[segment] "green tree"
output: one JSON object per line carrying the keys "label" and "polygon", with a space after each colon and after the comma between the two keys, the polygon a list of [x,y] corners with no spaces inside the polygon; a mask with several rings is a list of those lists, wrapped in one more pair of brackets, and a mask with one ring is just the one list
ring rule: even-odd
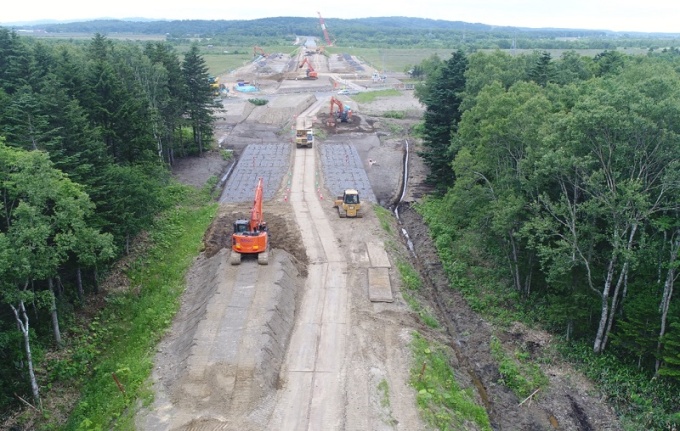
{"label": "green tree", "polygon": [[[523,256],[526,252],[519,235],[523,222],[528,195],[523,188],[525,177],[523,162],[528,151],[541,145],[541,141],[548,131],[546,126],[554,108],[542,89],[534,83],[518,82],[506,90],[496,81],[483,89],[477,96],[475,105],[463,114],[455,140],[462,149],[453,164],[457,182],[449,192],[468,196],[458,200],[469,203],[449,208],[453,212],[465,212],[465,216],[461,218],[471,224],[488,239],[487,247],[491,248],[496,244],[504,244],[503,254],[511,271],[512,282],[518,292],[528,295],[530,291],[531,267]],[[470,202],[476,202],[471,211],[468,207]]]}
{"label": "green tree", "polygon": [[199,155],[205,151],[205,146],[212,140],[212,125],[214,121],[211,109],[214,105],[212,101],[213,97],[210,85],[208,70],[204,59],[200,55],[198,46],[194,43],[185,55],[182,66],[186,88],[186,110],[192,130],[193,143]]}
{"label": "green tree", "polygon": [[447,61],[426,79],[427,92],[420,101],[427,107],[424,116],[423,139],[423,148],[419,153],[430,170],[427,180],[442,192],[455,181],[451,164],[456,151],[451,149],[451,140],[462,114],[459,109],[462,99],[462,93],[465,88],[465,72],[467,65],[467,57],[460,49]]}
{"label": "green tree", "polygon": [[558,61],[554,62],[554,81],[558,84],[563,85],[588,80],[594,76],[593,70],[594,68],[593,60],[588,57],[583,56],[572,50],[563,53]]}
{"label": "green tree", "polygon": [[[34,303],[39,307],[48,306],[52,317],[55,340],[59,345],[60,334],[53,290],[51,280],[58,275],[59,269],[68,258],[69,252],[79,251],[74,246],[85,233],[93,234],[102,248],[110,248],[110,237],[100,235],[88,228],[87,221],[93,210],[93,205],[80,186],[74,183],[61,172],[54,168],[46,153],[39,151],[28,151],[13,149],[0,142],[0,190],[3,214],[0,225],[0,299],[12,309],[16,323],[23,337],[29,378],[35,403],[40,406],[40,396],[31,353],[29,319],[25,304]],[[50,289],[37,289],[37,284],[47,282]]]}
{"label": "green tree", "polygon": [[[163,121],[159,126],[160,130],[155,130],[154,134],[159,144],[159,149],[162,159],[169,165],[174,164],[175,152],[181,139],[182,116],[184,112],[186,96],[186,89],[181,64],[172,47],[165,43],[156,42],[146,44],[144,52],[154,65],[159,65],[164,68],[166,79],[164,89],[157,80],[150,80],[148,93],[152,108],[158,110]],[[160,71],[154,71],[152,76],[159,76]]]}
{"label": "green tree", "polygon": [[640,83],[630,84],[619,79],[592,82],[575,107],[556,124],[555,133],[534,166],[534,173],[553,178],[551,188],[538,194],[537,201],[541,208],[534,227],[543,232],[543,242],[549,237],[554,238],[539,248],[539,252],[556,274],[578,267],[583,269],[585,284],[600,298],[600,317],[594,341],[595,353],[604,351],[618,309],[626,296],[631,267],[638,264],[638,247],[640,228],[649,222],[654,215],[678,206],[674,191],[677,187],[669,174],[677,171],[680,158],[678,151],[678,136],[666,121],[666,116],[651,106],[658,105],[675,111],[672,105],[680,93],[671,79],[665,82],[666,92],[650,92]]}
{"label": "green tree", "polygon": [[465,75],[465,86],[464,99],[462,105],[462,110],[464,111],[471,108],[478,93],[486,86],[494,82],[498,82],[506,89],[510,88],[514,83],[525,79],[527,61],[526,56],[513,56],[502,51],[497,50],[490,53],[482,52],[476,52],[468,56],[469,63]]}
{"label": "green tree", "polygon": [[548,83],[553,81],[554,71],[554,67],[551,61],[552,59],[550,53],[544,51],[543,53],[537,54],[537,57],[533,64],[531,64],[527,74],[530,80],[545,88]]}

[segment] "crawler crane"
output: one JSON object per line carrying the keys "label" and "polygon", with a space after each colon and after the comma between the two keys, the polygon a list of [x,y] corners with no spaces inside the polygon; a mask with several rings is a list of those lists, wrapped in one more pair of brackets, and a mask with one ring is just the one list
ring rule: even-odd
{"label": "crawler crane", "polygon": [[266,223],[263,218],[262,208],[263,194],[263,181],[260,177],[256,189],[254,202],[251,211],[250,220],[240,219],[235,221],[233,225],[232,244],[232,250],[229,262],[233,265],[240,265],[242,254],[257,254],[258,264],[263,265],[268,265],[269,243],[268,231]]}

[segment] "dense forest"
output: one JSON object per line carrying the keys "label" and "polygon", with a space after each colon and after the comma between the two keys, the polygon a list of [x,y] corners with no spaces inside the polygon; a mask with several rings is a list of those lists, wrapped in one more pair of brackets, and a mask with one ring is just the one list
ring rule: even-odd
{"label": "dense forest", "polygon": [[547,52],[515,57],[500,52],[467,54],[458,50],[446,62],[435,56],[418,66],[427,78],[415,91],[427,107],[420,133],[423,138],[422,156],[431,170],[429,181],[439,190],[420,204],[453,285],[468,293],[471,303],[480,311],[496,310],[498,316],[511,307],[523,321],[545,327],[565,340],[566,352],[577,362],[590,362],[589,375],[604,385],[622,413],[636,419],[635,429],[675,429],[680,423],[680,303],[673,287],[679,276],[680,239],[680,52],[672,50],[660,54],[632,57],[608,50],[592,59],[569,52],[555,60]]}
{"label": "dense forest", "polygon": [[[202,153],[212,140],[212,91],[204,62],[195,46],[180,59],[167,44],[155,42],[141,47],[131,44],[115,44],[98,34],[88,44],[44,43],[0,28],[0,207],[3,216],[0,222],[0,410],[5,413],[22,399],[41,406],[41,387],[50,386],[52,378],[41,365],[46,351],[66,345],[61,329],[72,334],[75,313],[98,288],[101,273],[116,259],[127,253],[131,238],[149,226],[158,212],[174,204],[178,190],[170,180],[169,167],[178,158]],[[78,372],[87,364],[76,361],[70,364]]]}
{"label": "dense forest", "polygon": [[[410,47],[447,48],[454,46],[467,50],[496,48],[501,49],[609,49],[634,47],[648,49],[661,49],[679,44],[680,34],[621,33],[603,30],[565,29],[537,29],[493,26],[485,24],[403,17],[375,17],[371,18],[344,19],[326,18],[325,22],[331,37],[338,46],[398,48]],[[105,20],[21,27],[51,33],[128,33],[166,35],[168,41],[181,42],[196,38],[207,39],[226,45],[283,45],[289,43],[294,35],[321,35],[319,18],[277,17],[248,20],[217,20],[139,21]]]}

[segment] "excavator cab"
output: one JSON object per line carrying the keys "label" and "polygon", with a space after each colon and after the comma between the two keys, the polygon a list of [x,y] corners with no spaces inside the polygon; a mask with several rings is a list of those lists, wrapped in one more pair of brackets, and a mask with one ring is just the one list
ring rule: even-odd
{"label": "excavator cab", "polygon": [[248,224],[249,224],[248,220],[236,220],[233,225],[233,232],[236,233],[244,233],[248,231]]}

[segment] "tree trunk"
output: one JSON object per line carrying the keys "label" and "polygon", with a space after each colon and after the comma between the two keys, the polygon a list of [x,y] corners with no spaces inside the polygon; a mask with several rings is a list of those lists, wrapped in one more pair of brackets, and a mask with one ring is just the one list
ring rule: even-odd
{"label": "tree trunk", "polygon": [[629,265],[627,261],[619,274],[619,278],[616,285],[613,296],[606,329],[604,335],[603,341],[602,342],[601,351],[605,350],[616,313],[616,310],[619,304],[618,299],[620,291],[626,277]]}
{"label": "tree trunk", "polygon": [[616,257],[614,254],[611,259],[608,266],[607,275],[601,294],[601,314],[593,349],[595,353],[601,353],[604,347],[603,344],[604,336],[609,314],[609,293],[611,289],[612,281],[615,269]]}
{"label": "tree trunk", "polygon": [[680,230],[674,236],[675,240],[672,241],[670,253],[669,266],[666,277],[662,299],[659,308],[661,315],[661,327],[657,344],[657,357],[655,365],[655,375],[658,374],[661,364],[661,352],[663,345],[663,339],[666,330],[667,318],[669,308],[672,297],[676,275],[676,270],[675,263],[677,259],[680,248]]}
{"label": "tree trunk", "polygon": [[512,230],[508,234],[508,235],[512,251],[511,256],[511,265],[515,287],[518,292],[526,294],[523,290],[524,290],[521,282],[520,275],[518,259],[518,248]]}
{"label": "tree trunk", "polygon": [[61,347],[62,343],[59,324],[58,317],[58,313],[56,303],[56,296],[55,296],[53,279],[51,277],[48,279],[48,283],[51,294],[51,314],[53,330],[54,334],[55,342],[57,346]]}
{"label": "tree trunk", "polygon": [[94,283],[94,289],[96,295],[97,293],[98,295],[99,291],[98,272],[96,266],[93,271]]}
{"label": "tree trunk", "polygon": [[[627,278],[630,265],[629,264],[628,258],[627,256],[619,276],[619,278],[617,282],[613,296],[606,329],[601,349],[602,352],[606,348],[608,337],[610,333],[616,313],[617,307],[622,304],[627,294]],[[631,228],[626,248],[629,255],[632,250],[635,236],[638,226],[637,224],[633,224]],[[620,305],[618,300],[622,285],[624,290]]]}
{"label": "tree trunk", "polygon": [[78,296],[79,300],[82,304],[84,300],[84,292],[82,278],[82,274],[80,265],[78,265],[77,268],[76,272],[77,280],[77,288]]}
{"label": "tree trunk", "polygon": [[33,364],[30,344],[29,327],[29,321],[23,301],[19,301],[19,311],[11,303],[10,306],[14,313],[17,324],[23,336],[27,363],[28,363],[30,384],[34,403],[41,411],[42,409],[39,388],[35,374]]}

